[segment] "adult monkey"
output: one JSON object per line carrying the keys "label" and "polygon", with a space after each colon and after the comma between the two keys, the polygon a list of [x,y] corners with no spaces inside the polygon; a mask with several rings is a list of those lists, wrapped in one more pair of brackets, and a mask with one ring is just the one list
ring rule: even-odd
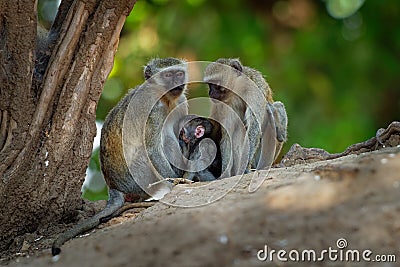
{"label": "adult monkey", "polygon": [[[214,99],[210,117],[227,126],[228,129],[223,129],[220,145],[222,161],[222,170],[226,169],[224,176],[231,176],[241,174],[243,171],[248,172],[251,167],[259,169],[268,168],[279,153],[283,143],[286,141],[287,119],[286,112],[284,106],[281,102],[274,102],[272,98],[272,91],[260,72],[251,68],[243,66],[238,59],[227,59],[221,58],[206,67],[203,80],[209,85],[209,96]],[[236,126],[231,123],[233,110],[245,126],[246,133],[236,131]],[[247,137],[249,144],[249,148],[248,153],[242,153],[243,149],[240,146]]]}
{"label": "adult monkey", "polygon": [[107,116],[102,129],[100,145],[100,156],[101,168],[106,182],[109,188],[109,199],[104,210],[82,222],[58,236],[52,247],[52,255],[60,254],[62,244],[68,240],[81,233],[93,228],[106,218],[111,218],[124,205],[124,195],[143,199],[151,196],[155,199],[161,199],[171,188],[171,184],[167,182],[161,183],[154,183],[163,178],[179,177],[172,167],[163,153],[162,133],[175,138],[175,134],[172,129],[162,131],[163,122],[170,112],[174,109],[174,119],[171,124],[177,123],[180,119],[188,113],[184,92],[186,88],[187,78],[187,66],[184,60],[172,58],[161,59],[157,58],[152,60],[145,66],[144,75],[146,82],[132,90],[113,108]]}

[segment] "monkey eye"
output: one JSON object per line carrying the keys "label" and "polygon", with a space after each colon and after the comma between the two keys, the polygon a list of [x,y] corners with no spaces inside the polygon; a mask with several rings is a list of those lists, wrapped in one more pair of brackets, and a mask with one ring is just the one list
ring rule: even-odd
{"label": "monkey eye", "polygon": [[178,71],[177,73],[176,71],[176,76],[179,77],[183,77],[184,76],[184,72],[182,71]]}
{"label": "monkey eye", "polygon": [[204,126],[200,125],[196,127],[195,132],[195,136],[197,139],[202,137],[204,136],[205,130]]}
{"label": "monkey eye", "polygon": [[167,78],[168,78],[172,77],[172,73],[170,72],[166,72],[162,75]]}

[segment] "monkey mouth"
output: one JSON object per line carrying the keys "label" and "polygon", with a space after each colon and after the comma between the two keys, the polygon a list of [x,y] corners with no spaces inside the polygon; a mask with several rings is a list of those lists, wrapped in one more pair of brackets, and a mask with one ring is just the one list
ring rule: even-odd
{"label": "monkey mouth", "polygon": [[178,96],[182,93],[184,89],[184,85],[179,85],[181,86],[178,86],[170,90],[169,91],[170,94],[174,96]]}
{"label": "monkey mouth", "polygon": [[212,100],[216,100],[221,101],[224,99],[224,95],[218,92],[212,91],[209,94],[209,95]]}
{"label": "monkey mouth", "polygon": [[227,89],[221,86],[212,84],[209,84],[209,95],[211,99],[215,99],[221,101],[225,98],[227,91]]}

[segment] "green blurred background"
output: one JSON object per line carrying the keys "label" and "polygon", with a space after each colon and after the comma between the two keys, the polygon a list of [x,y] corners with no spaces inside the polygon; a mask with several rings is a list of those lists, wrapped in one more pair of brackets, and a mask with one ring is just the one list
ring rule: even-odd
{"label": "green blurred background", "polygon": [[[391,0],[281,0],[275,1],[239,0],[138,0],[127,20],[122,32],[114,67],[106,84],[97,109],[97,118],[100,123],[109,111],[129,89],[143,82],[143,67],[151,57],[180,57],[192,61],[196,60],[213,61],[221,57],[239,57],[243,64],[256,68],[264,74],[274,92],[274,99],[282,101],[286,105],[289,121],[289,139],[284,149],[285,153],[294,142],[306,147],[320,147],[332,153],[342,151],[349,145],[372,137],[378,128],[387,126],[391,121],[400,119],[400,2]],[[207,96],[207,90],[203,86],[191,91],[190,97]],[[91,176],[98,170],[97,150],[90,164]],[[41,1],[41,6],[53,1]]]}

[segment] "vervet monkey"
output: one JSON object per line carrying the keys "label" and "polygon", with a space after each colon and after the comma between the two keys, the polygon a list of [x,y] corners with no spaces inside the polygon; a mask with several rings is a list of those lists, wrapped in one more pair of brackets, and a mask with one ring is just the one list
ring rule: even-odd
{"label": "vervet monkey", "polygon": [[176,123],[188,113],[187,104],[178,105],[187,101],[184,94],[188,77],[186,64],[183,60],[172,58],[161,59],[157,58],[150,61],[144,68],[144,75],[146,82],[132,90],[111,110],[105,119],[101,133],[100,148],[100,155],[101,169],[109,189],[109,199],[104,210],[92,217],[76,225],[59,236],[52,245],[52,255],[59,254],[61,245],[68,240],[81,233],[95,227],[105,218],[111,218],[116,211],[124,205],[124,195],[128,195],[130,199],[135,196],[142,199],[148,198],[150,194],[154,199],[159,199],[171,189],[172,185],[168,182],[156,184],[148,189],[149,185],[163,178],[179,177],[171,167],[163,152],[161,138],[163,133],[177,139],[173,130],[162,131],[163,123],[169,113],[179,105],[178,111],[175,110],[175,118],[171,123]]}
{"label": "vervet monkey", "polygon": [[[274,102],[272,96],[272,92],[268,84],[260,72],[251,68],[242,65],[238,59],[227,59],[221,58],[207,66],[204,73],[204,82],[208,83],[209,87],[209,96],[214,99],[210,117],[220,122],[227,129],[220,131],[222,135],[220,145],[222,161],[222,169],[228,168],[225,176],[239,175],[244,163],[245,167],[244,171],[247,172],[252,168],[264,168],[271,164],[274,159],[278,156],[283,144],[286,140],[287,122],[287,117],[284,105],[280,102]],[[245,133],[236,130],[238,126],[231,122],[234,116],[238,116],[245,127]],[[239,146],[247,139],[249,145],[249,149],[248,153],[244,153]],[[275,128],[271,130],[272,121],[275,121]],[[229,133],[233,139],[231,143]]]}
{"label": "vervet monkey", "polygon": [[201,181],[199,182],[216,180],[221,174],[221,155],[219,147],[219,142],[221,137],[219,125],[216,121],[202,117],[199,117],[195,115],[189,115],[184,117],[185,122],[180,130],[179,139],[179,144],[185,157],[193,162],[200,161],[202,156],[205,157],[212,157],[210,150],[214,147],[204,144],[204,149],[200,149],[200,143],[203,139],[208,138],[212,140],[216,146],[216,154],[214,159],[210,165],[203,170],[195,171],[191,171],[189,170],[184,173],[183,178],[193,181]]}

